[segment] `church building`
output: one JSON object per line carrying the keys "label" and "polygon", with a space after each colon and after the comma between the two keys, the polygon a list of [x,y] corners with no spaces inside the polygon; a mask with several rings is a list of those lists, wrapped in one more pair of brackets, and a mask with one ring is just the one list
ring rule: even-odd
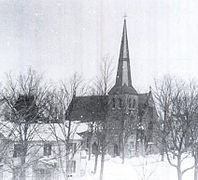
{"label": "church building", "polygon": [[[152,95],[151,88],[149,92],[141,94],[137,92],[135,88],[133,87],[131,73],[129,52],[127,32],[126,19],[124,21],[118,64],[116,79],[115,85],[111,88],[107,95],[103,96],[100,95],[76,97],[72,104],[69,118],[72,120],[84,122],[99,122],[105,121],[107,129],[107,141],[108,143],[107,152],[112,155],[115,156],[124,154],[129,157],[137,155],[141,153],[152,153],[155,149],[155,141],[154,134],[155,126],[157,118],[157,113]],[[97,142],[93,138],[89,139],[90,143],[94,143],[96,146]],[[87,134],[91,134],[88,131]]]}

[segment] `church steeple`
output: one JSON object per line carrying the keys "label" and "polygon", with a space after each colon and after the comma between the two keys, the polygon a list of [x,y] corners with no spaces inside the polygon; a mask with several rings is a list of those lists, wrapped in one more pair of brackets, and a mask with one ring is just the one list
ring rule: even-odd
{"label": "church steeple", "polygon": [[121,42],[119,59],[117,73],[115,86],[110,90],[109,94],[114,94],[121,93],[133,94],[137,94],[136,90],[133,88],[132,83],[131,76],[130,61],[129,54],[128,41],[127,34],[126,19],[124,19],[124,22],[122,36]]}
{"label": "church steeple", "polygon": [[132,86],[131,77],[130,66],[129,57],[128,42],[127,33],[126,22],[126,18],[124,21],[122,37],[120,49],[119,61],[117,73],[116,80],[116,85],[119,86],[123,86],[125,83],[128,86]]}

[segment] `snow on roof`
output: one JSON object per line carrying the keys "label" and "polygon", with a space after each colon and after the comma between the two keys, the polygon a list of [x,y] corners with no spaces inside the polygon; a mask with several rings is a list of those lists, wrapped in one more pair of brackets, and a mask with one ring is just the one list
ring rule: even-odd
{"label": "snow on roof", "polygon": [[[68,122],[63,123],[50,123],[46,124],[42,123],[33,123],[28,125],[28,129],[27,134],[29,142],[30,141],[50,141],[63,140],[63,141],[67,138],[68,130]],[[0,134],[1,134],[6,137],[5,138],[15,141],[19,140],[19,132],[20,134],[19,125],[17,125],[17,124],[5,121],[4,121],[0,123]],[[82,138],[77,134],[88,129],[88,125],[86,123],[72,122],[71,125],[71,130],[70,139],[75,140],[82,140]],[[25,126],[21,127],[24,128],[24,127]]]}
{"label": "snow on roof", "polygon": [[57,160],[58,159],[47,157],[43,157],[39,159],[39,163],[42,163],[46,165],[49,165],[53,166],[58,163]]}
{"label": "snow on roof", "polygon": [[[37,133],[35,133],[35,135],[33,139],[33,141],[40,141],[38,140],[50,141],[63,140],[67,139],[68,129],[66,126],[66,125],[58,123],[50,123],[48,124],[43,124],[37,129]],[[71,126],[71,130],[70,139],[75,140],[82,140],[82,138],[77,134],[80,129],[80,124],[72,124]]]}

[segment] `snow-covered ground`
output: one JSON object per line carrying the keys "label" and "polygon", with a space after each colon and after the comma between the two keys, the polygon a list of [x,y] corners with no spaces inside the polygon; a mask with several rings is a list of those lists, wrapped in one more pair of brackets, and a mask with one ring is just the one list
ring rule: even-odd
{"label": "snow-covered ground", "polygon": [[[161,156],[157,155],[152,155],[154,156],[140,157],[135,157],[130,159],[126,159],[124,164],[121,163],[121,159],[117,157],[113,158],[107,157],[105,161],[104,180],[177,180],[177,172],[175,168],[169,165],[169,163],[165,160],[164,162],[160,161]],[[99,167],[98,169],[97,174],[93,175],[94,160],[92,157],[92,161],[88,161],[87,167],[87,171],[86,176],[83,177],[77,180],[97,180],[99,179]],[[184,180],[193,180],[193,170],[190,170],[184,174],[183,179]],[[193,158],[189,158],[184,161],[184,168],[187,167],[191,166],[193,162]],[[100,164],[97,166],[100,167]],[[100,158],[99,161],[100,163]]]}

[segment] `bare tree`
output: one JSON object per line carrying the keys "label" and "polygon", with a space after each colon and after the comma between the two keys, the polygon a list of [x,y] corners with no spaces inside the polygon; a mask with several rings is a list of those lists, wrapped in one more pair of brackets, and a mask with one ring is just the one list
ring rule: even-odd
{"label": "bare tree", "polygon": [[[35,132],[38,127],[38,122],[45,121],[45,108],[48,102],[48,88],[42,82],[42,78],[36,72],[29,68],[27,74],[21,74],[15,79],[10,75],[7,76],[7,83],[3,89],[1,96],[2,102],[3,102],[1,114],[4,118],[4,122],[1,123],[1,127],[5,129],[6,128],[9,135],[10,140],[6,147],[10,149],[14,146],[14,154],[6,158],[6,162],[10,167],[13,171],[13,179],[19,179],[23,180],[26,179],[26,169],[32,165],[34,158],[29,158],[29,153],[32,149],[33,145],[30,143],[34,136]],[[15,165],[13,157],[20,157],[19,165]]]}
{"label": "bare tree", "polygon": [[[68,179],[68,178],[70,171],[70,163],[76,152],[80,147],[80,144],[77,145],[73,143],[74,136],[78,127],[77,123],[73,123],[70,117],[70,115],[73,110],[73,106],[76,100],[76,94],[78,94],[82,95],[86,93],[86,89],[84,85],[81,77],[76,73],[69,80],[69,81],[65,83],[62,83],[60,88],[59,89],[55,89],[51,94],[51,100],[48,107],[48,112],[50,121],[50,125],[52,133],[55,138],[58,145],[58,151],[57,153],[61,166],[62,173],[64,174],[64,179]],[[59,130],[59,132],[58,133],[57,126]],[[58,135],[61,134],[61,137]],[[64,148],[61,147],[63,146]]]}
{"label": "bare tree", "polygon": [[194,80],[193,82],[190,82],[190,92],[188,96],[188,100],[191,104],[187,105],[189,106],[188,110],[189,109],[186,113],[190,114],[189,115],[189,118],[191,118],[191,124],[189,136],[187,140],[188,141],[189,141],[191,152],[192,150],[192,155],[194,159],[194,180],[198,180],[198,135],[197,131],[198,125],[198,92],[197,85]]}
{"label": "bare tree", "polygon": [[198,135],[197,130],[198,126],[197,121],[197,113],[194,118],[193,124],[192,126],[191,133],[189,141],[191,141],[192,144],[191,145],[192,155],[194,159],[194,180],[198,180]]}
{"label": "bare tree", "polygon": [[[193,168],[193,166],[182,169],[182,162],[188,157],[188,153],[190,145],[191,145],[189,139],[190,131],[192,126],[194,109],[194,98],[191,98],[192,92],[189,88],[185,83],[181,81],[181,82],[168,78],[163,81],[160,87],[157,91],[156,96],[160,105],[160,109],[163,113],[162,120],[162,130],[159,134],[161,138],[163,145],[163,150],[166,153],[169,164],[177,169],[178,180],[182,180],[182,175],[187,171]],[[176,158],[176,162],[170,157],[172,156]]]}
{"label": "bare tree", "polygon": [[107,56],[102,59],[99,73],[100,73],[98,77],[96,78],[95,87],[95,94],[100,95],[99,102],[101,106],[101,110],[103,113],[103,117],[101,117],[101,121],[97,122],[95,122],[95,132],[94,132],[97,138],[98,146],[97,145],[98,149],[97,152],[95,155],[95,159],[94,172],[96,172],[97,168],[97,163],[99,152],[101,153],[101,159],[100,176],[100,180],[104,179],[103,178],[104,164],[105,155],[108,142],[107,141],[107,125],[108,107],[108,102],[107,102],[105,97],[112,86],[112,76],[114,69],[114,68],[112,65],[112,60]]}
{"label": "bare tree", "polygon": [[100,95],[107,95],[109,91],[112,86],[112,76],[114,72],[114,68],[112,59],[108,56],[106,55],[101,61],[99,72],[99,74],[96,78],[95,86],[94,90],[95,94]]}
{"label": "bare tree", "polygon": [[164,160],[165,148],[165,140],[168,134],[166,131],[165,123],[167,120],[171,105],[172,100],[172,94],[174,90],[173,80],[170,77],[166,76],[161,83],[157,83],[159,82],[155,80],[155,90],[154,94],[156,101],[158,110],[159,108],[159,118],[157,124],[157,132],[154,132],[157,134],[159,147],[162,157],[162,161]]}

